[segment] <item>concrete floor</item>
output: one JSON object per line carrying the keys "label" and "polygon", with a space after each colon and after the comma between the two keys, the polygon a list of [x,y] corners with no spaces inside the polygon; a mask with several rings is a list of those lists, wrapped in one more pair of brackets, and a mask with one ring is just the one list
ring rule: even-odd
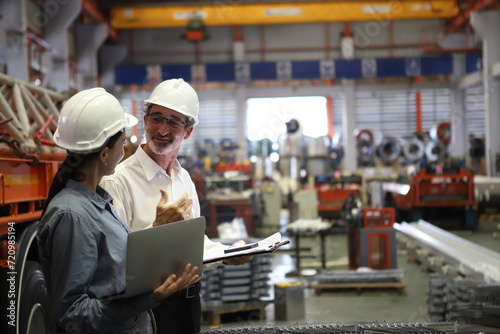
{"label": "concrete floor", "polygon": [[[314,290],[307,288],[311,277],[305,276],[290,277],[286,274],[296,269],[295,264],[290,252],[282,251],[273,254],[273,271],[270,275],[270,283],[273,288],[275,283],[292,282],[301,282],[305,287],[304,291],[305,315],[303,319],[288,319],[284,321],[275,319],[275,305],[271,302],[266,308],[266,320],[255,320],[255,315],[242,316],[241,314],[235,319],[228,319],[222,326],[275,324],[280,323],[298,323],[362,321],[413,321],[428,321],[427,308],[427,301],[428,273],[417,263],[409,261],[406,250],[398,247],[397,256],[398,269],[405,269],[406,294],[400,295],[394,292],[364,292],[359,295],[353,292],[326,294],[318,296],[314,294]],[[466,239],[500,253],[500,242],[498,238],[499,222],[481,221],[478,231],[465,230],[461,231],[449,231]],[[327,236],[326,244],[328,269],[347,269],[347,239],[345,234]],[[313,236],[301,238],[301,247],[310,248],[308,254],[319,255],[319,238]],[[318,259],[304,259],[302,268],[315,267],[318,263]],[[202,329],[207,329],[211,327],[203,325]],[[271,297],[274,297],[274,291],[271,291]]]}

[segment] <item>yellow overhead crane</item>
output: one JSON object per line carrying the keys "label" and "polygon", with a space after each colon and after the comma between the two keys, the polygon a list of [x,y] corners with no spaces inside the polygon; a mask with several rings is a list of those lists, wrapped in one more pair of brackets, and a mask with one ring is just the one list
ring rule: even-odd
{"label": "yellow overhead crane", "polygon": [[408,0],[374,1],[341,0],[341,1],[294,2],[284,3],[233,3],[220,1],[205,5],[172,5],[112,8],[111,13],[111,25],[117,29],[185,27],[190,19],[201,19],[206,26],[258,25],[277,24],[290,24],[324,22],[375,21],[439,18],[450,18],[456,16],[459,12],[456,0]]}

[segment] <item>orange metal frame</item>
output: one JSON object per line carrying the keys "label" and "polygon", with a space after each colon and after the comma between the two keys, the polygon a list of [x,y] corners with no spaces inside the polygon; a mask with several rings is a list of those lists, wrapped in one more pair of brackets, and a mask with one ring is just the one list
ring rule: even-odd
{"label": "orange metal frame", "polygon": [[354,194],[359,194],[359,190],[355,188],[330,188],[325,190],[317,189],[317,194],[319,203],[317,207],[318,212],[339,212],[342,208],[343,204],[349,195]]}
{"label": "orange metal frame", "polygon": [[9,221],[18,223],[35,220],[39,218],[53,178],[64,158],[66,154],[41,154],[39,163],[35,166],[30,166],[31,160],[12,157],[6,157],[2,155],[0,158],[0,234],[6,234]]}

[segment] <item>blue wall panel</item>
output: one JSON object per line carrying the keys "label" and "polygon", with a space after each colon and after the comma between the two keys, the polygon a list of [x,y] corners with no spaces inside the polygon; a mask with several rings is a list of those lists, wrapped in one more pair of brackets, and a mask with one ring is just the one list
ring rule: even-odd
{"label": "blue wall panel", "polygon": [[316,79],[320,77],[320,70],[318,61],[292,61],[292,79]]}
{"label": "blue wall panel", "polygon": [[206,79],[209,83],[211,81],[230,82],[235,82],[235,63],[215,63],[213,64],[206,64]]}
{"label": "blue wall panel", "polygon": [[250,74],[251,80],[276,80],[277,75],[276,70],[276,63],[274,62],[262,62],[258,63],[251,63],[250,66]]}
{"label": "blue wall panel", "polygon": [[466,57],[466,73],[471,73],[476,72],[481,70],[482,66],[482,59],[481,55],[477,54],[467,54]]}
{"label": "blue wall panel", "polygon": [[451,56],[440,56],[436,57],[421,57],[421,73],[423,76],[428,75],[448,75],[453,73],[453,62]]}
{"label": "blue wall panel", "polygon": [[351,60],[335,60],[335,78],[362,78],[361,59],[353,59]]}
{"label": "blue wall panel", "polygon": [[406,65],[405,58],[387,58],[383,59],[377,59],[377,77],[397,77],[406,76]]}
{"label": "blue wall panel", "polygon": [[[376,66],[376,71],[369,72],[378,77],[396,77],[422,75],[450,75],[453,71],[453,61],[451,56],[446,55],[415,58],[384,58],[372,60],[372,67]],[[147,65],[125,65],[115,67],[116,84],[126,85],[133,84],[147,84]],[[236,81],[235,70],[235,62],[215,63],[204,64],[207,82],[232,82]],[[253,62],[248,64],[249,69],[245,75],[245,81],[264,80],[277,80],[277,62]],[[321,79],[320,61],[291,61],[291,75],[288,79]],[[335,59],[335,78],[343,78],[354,79],[363,77],[362,59]],[[162,65],[162,79],[175,78],[181,77],[189,82],[193,79],[191,65],[186,64],[182,65]],[[480,55],[467,55],[466,62],[467,73],[475,72],[481,61]],[[365,66],[371,64],[365,62]]]}
{"label": "blue wall panel", "polygon": [[115,68],[115,78],[116,84],[124,85],[137,84],[143,85],[147,83],[147,73],[146,66],[142,65],[122,65],[124,66],[119,66]]}
{"label": "blue wall panel", "polygon": [[191,69],[191,65],[163,65],[162,68],[162,79],[165,80],[175,78],[182,78],[187,82],[193,81],[192,80]]}

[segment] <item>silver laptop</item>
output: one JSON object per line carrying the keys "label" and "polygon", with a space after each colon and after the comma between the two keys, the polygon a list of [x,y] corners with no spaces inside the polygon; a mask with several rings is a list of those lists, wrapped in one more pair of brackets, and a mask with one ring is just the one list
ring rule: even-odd
{"label": "silver laptop", "polygon": [[202,270],[205,227],[205,217],[200,217],[129,233],[127,243],[126,282],[125,293],[119,297],[129,297],[152,291],[170,275],[175,274],[180,278],[187,262],[199,267],[197,273],[201,276]]}

